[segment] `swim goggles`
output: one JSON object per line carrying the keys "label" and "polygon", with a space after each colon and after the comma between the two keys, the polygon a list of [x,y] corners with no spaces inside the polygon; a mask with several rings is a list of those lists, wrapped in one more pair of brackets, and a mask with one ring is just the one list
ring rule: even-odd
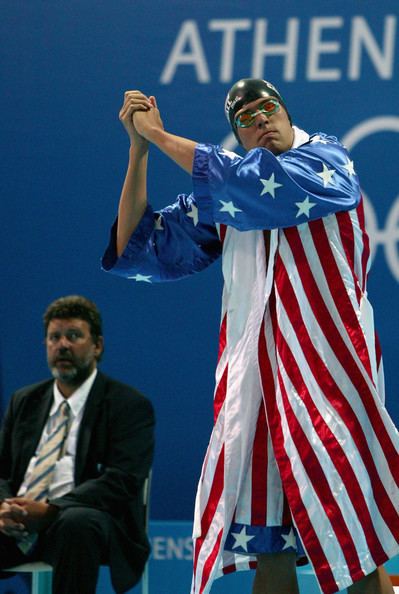
{"label": "swim goggles", "polygon": [[234,120],[236,127],[242,128],[246,128],[251,126],[254,122],[257,115],[262,114],[269,116],[277,112],[280,108],[280,104],[278,100],[273,98],[267,98],[264,102],[260,103],[255,111],[247,110],[240,113]]}

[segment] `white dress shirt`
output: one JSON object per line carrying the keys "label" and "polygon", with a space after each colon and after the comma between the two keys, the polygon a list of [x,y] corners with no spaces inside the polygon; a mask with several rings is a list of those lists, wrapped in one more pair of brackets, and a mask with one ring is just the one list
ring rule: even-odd
{"label": "white dress shirt", "polygon": [[[74,486],[74,472],[77,441],[80,425],[83,415],[85,406],[88,396],[97,374],[96,368],[87,379],[67,400],[70,407],[70,427],[64,450],[64,455],[57,462],[49,488],[48,498],[57,498],[69,492]],[[23,496],[29,483],[31,474],[41,447],[51,432],[51,427],[54,421],[54,417],[61,403],[65,400],[58,388],[56,382],[54,382],[53,391],[54,398],[49,415],[35,453],[30,461],[22,483],[17,496]]]}

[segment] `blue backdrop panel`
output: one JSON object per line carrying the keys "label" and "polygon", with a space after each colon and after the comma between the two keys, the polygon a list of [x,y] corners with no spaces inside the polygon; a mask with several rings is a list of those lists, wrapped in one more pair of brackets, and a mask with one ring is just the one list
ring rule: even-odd
{"label": "blue backdrop panel", "polygon": [[[117,118],[125,90],[137,88],[156,96],[166,128],[199,141],[220,143],[235,150],[223,111],[225,93],[234,80],[247,75],[270,78],[281,91],[296,124],[310,132],[321,130],[344,139],[352,153],[365,196],[375,258],[369,284],[385,358],[388,409],[399,423],[398,311],[399,281],[398,233],[399,203],[397,176],[399,151],[397,1],[291,1],[280,3],[217,1],[105,0],[101,3],[87,0],[3,0],[0,32],[2,41],[0,117],[1,129],[2,260],[1,343],[2,407],[16,388],[48,376],[42,340],[41,315],[49,301],[63,294],[82,293],[95,300],[103,312],[106,347],[102,370],[139,388],[153,400],[157,414],[157,450],[154,470],[152,516],[159,519],[191,519],[197,479],[212,423],[213,370],[216,362],[221,286],[220,263],[195,277],[161,286],[126,281],[100,272],[100,260],[116,210],[127,161],[128,139]],[[178,192],[191,190],[191,180],[155,149],[151,149],[149,194],[156,208],[172,202]]]}

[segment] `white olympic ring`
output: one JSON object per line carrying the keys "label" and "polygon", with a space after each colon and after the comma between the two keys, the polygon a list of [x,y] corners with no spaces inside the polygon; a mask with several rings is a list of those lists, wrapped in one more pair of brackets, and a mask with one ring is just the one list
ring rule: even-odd
{"label": "white olympic ring", "polygon": [[[378,245],[382,245],[384,248],[386,260],[391,272],[395,279],[399,282],[399,253],[396,245],[399,241],[399,196],[396,197],[386,219],[385,228],[379,230],[377,217],[374,209],[372,203],[366,195],[362,191],[365,202],[365,216],[367,229],[370,237],[371,259],[374,258]],[[362,122],[350,130],[342,139],[342,143],[350,150],[359,142],[368,136],[375,133],[384,131],[395,132],[399,132],[399,117],[395,116],[382,116],[369,119]]]}

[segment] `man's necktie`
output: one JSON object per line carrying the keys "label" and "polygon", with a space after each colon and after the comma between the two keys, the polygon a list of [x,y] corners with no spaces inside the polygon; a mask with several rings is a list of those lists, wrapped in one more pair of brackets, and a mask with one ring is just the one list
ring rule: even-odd
{"label": "man's necktie", "polygon": [[[68,434],[70,415],[70,407],[67,401],[63,401],[60,405],[52,422],[50,433],[46,441],[42,445],[40,449],[28,483],[26,491],[23,497],[40,501],[46,500],[55,466],[57,461],[63,454],[63,448]],[[37,538],[37,534],[31,534],[26,539],[22,540],[17,544],[24,553],[28,553],[33,544]]]}

